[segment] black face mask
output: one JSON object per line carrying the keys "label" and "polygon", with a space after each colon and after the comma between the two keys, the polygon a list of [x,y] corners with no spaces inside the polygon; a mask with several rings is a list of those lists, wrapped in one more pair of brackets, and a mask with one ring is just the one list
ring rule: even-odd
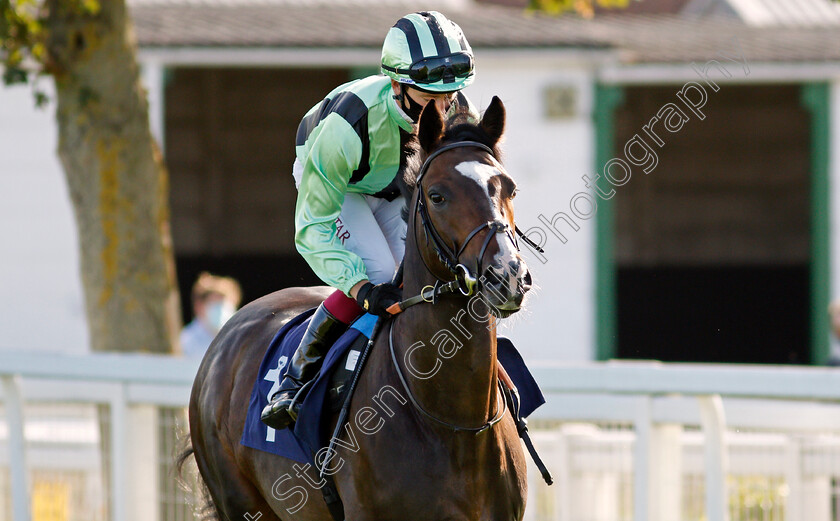
{"label": "black face mask", "polygon": [[411,99],[411,97],[406,94],[405,87],[401,86],[400,89],[400,94],[396,98],[399,102],[402,109],[411,119],[413,123],[417,123],[424,107],[420,104]]}

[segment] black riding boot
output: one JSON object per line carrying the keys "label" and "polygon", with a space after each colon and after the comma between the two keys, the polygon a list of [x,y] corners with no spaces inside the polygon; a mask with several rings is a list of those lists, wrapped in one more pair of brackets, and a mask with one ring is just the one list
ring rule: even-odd
{"label": "black riding boot", "polygon": [[270,427],[277,429],[283,429],[296,421],[302,399],[294,400],[301,388],[310,380],[316,376],[322,364],[324,356],[335,341],[346,331],[348,326],[337,319],[321,304],[313,315],[299,347],[293,355],[287,372],[278,389],[261,413],[261,421]]}

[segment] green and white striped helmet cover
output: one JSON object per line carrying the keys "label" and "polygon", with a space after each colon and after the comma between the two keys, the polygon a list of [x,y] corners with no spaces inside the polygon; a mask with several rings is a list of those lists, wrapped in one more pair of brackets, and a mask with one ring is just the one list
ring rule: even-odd
{"label": "green and white striped helmet cover", "polygon": [[[455,53],[463,52],[473,56],[472,50],[459,26],[437,11],[411,13],[400,19],[389,31],[383,44],[381,64],[394,69],[408,69],[412,64],[428,58],[449,56]],[[405,74],[382,68],[382,73],[401,83],[416,85],[423,90],[437,92],[450,92],[462,89],[470,85],[474,78],[474,71],[464,78],[448,78],[432,83],[418,83]]]}

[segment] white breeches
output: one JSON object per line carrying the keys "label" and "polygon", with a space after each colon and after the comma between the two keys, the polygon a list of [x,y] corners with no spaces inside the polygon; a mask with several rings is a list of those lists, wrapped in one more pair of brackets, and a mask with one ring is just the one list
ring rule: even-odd
{"label": "white breeches", "polygon": [[[401,211],[405,204],[403,197],[398,197],[392,201],[367,195],[346,192],[342,208],[336,222],[336,233],[343,246],[360,257],[364,262],[369,280],[375,284],[391,281],[404,255],[405,244],[406,224],[402,218]],[[302,173],[302,166],[297,158],[292,169],[296,188],[300,184]]]}

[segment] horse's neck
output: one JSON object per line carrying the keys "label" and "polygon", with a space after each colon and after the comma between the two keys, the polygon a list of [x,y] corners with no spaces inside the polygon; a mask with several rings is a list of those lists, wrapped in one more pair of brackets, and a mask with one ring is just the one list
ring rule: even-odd
{"label": "horse's neck", "polygon": [[[479,427],[497,412],[497,398],[496,340],[493,316],[483,321],[487,308],[479,301],[469,309],[467,297],[442,297],[435,305],[424,303],[408,309],[397,321],[394,337],[400,364],[404,369],[412,391],[423,408],[445,421],[465,427]],[[405,296],[418,294],[425,285],[434,284],[435,280],[423,267],[408,261],[406,265],[405,280]]]}

